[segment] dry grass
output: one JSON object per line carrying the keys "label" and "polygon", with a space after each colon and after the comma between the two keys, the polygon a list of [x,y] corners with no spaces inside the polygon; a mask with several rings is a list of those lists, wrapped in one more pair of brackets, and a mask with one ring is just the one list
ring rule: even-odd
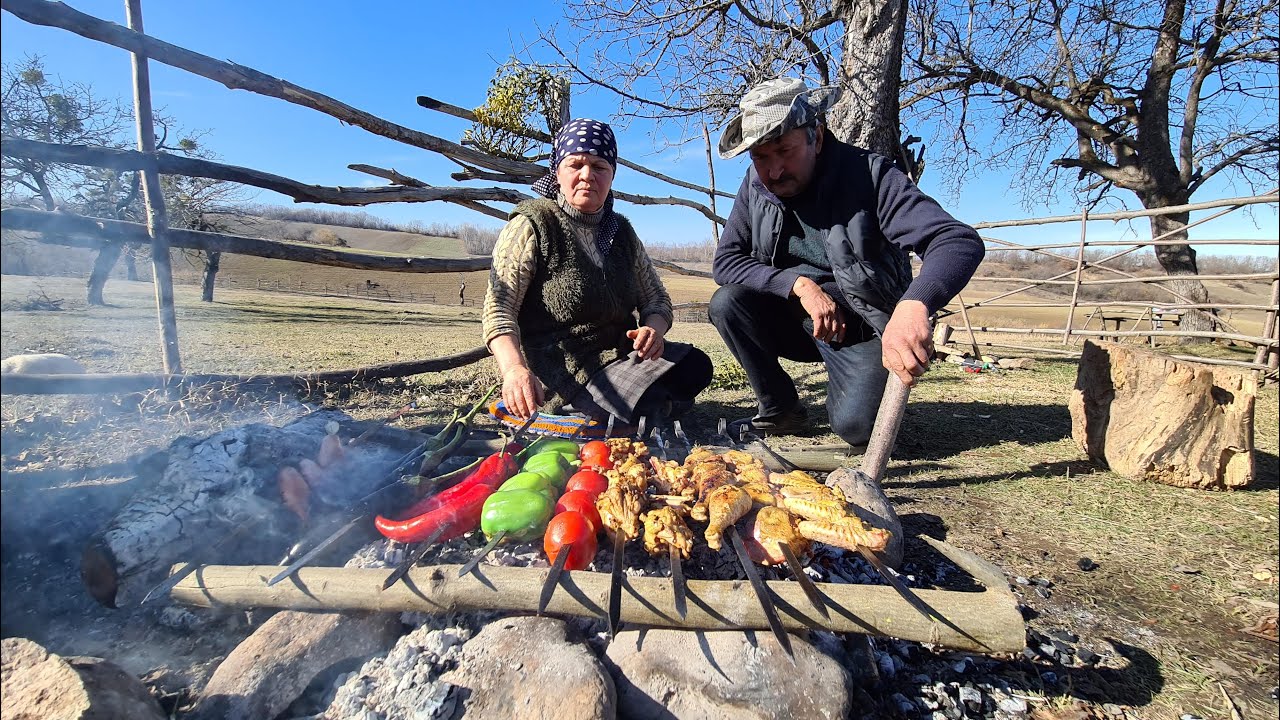
{"label": "dry grass", "polygon": [[[1221,493],[1182,490],[1128,480],[1087,464],[1071,440],[1066,400],[1076,377],[1074,362],[1045,355],[1033,370],[970,374],[940,363],[914,392],[886,485],[911,532],[943,532],[950,542],[975,551],[1014,575],[1049,578],[1054,584],[1052,598],[1026,597],[1036,628],[1071,627],[1082,635],[1140,649],[1151,661],[1118,671],[1109,691],[1091,691],[1090,700],[1124,702],[1122,686],[1143,698],[1138,717],[1173,718],[1184,712],[1224,718],[1218,681],[1246,708],[1245,718],[1269,716],[1267,693],[1276,681],[1275,646],[1238,632],[1277,600],[1278,460],[1276,387],[1265,388],[1257,402],[1258,482],[1248,491]],[[177,289],[179,334],[186,368],[194,372],[277,372],[322,370],[444,355],[479,345],[478,308],[220,289],[215,304],[199,303],[193,287]],[[293,401],[338,406],[358,418],[383,417],[412,401],[423,406],[411,424],[439,422],[494,381],[491,360],[454,371],[344,388],[320,388],[300,398],[244,399],[237,405],[196,398],[180,403],[153,396],[109,399],[4,397],[5,477],[23,477],[36,466],[86,477],[97,466],[123,462],[130,455],[163,446],[179,433],[209,433],[226,426],[299,410]],[[61,351],[81,358],[92,372],[156,371],[160,362],[150,284],[114,282],[107,289],[111,307],[85,307],[78,279],[5,277],[0,293],[4,308],[0,350],[4,356],[26,351]],[[750,390],[715,330],[708,324],[678,324],[671,336],[706,349],[716,363],[716,379],[691,419],[696,430],[706,435],[718,417],[737,417],[754,411]],[[825,396],[826,376],[820,366],[789,363],[805,401],[818,413]],[[709,294],[704,280],[674,276],[669,283],[676,301]],[[61,312],[16,309],[35,292],[63,301]],[[784,439],[783,444],[836,442],[823,423],[811,437]],[[1087,555],[1099,568],[1086,574],[1075,563]],[[1247,353],[1243,349],[1206,346],[1215,355]]]}

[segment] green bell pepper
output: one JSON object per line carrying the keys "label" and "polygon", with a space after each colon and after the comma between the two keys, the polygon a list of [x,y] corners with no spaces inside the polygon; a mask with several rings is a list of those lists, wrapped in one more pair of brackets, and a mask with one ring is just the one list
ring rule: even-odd
{"label": "green bell pepper", "polygon": [[554,500],[557,494],[557,488],[550,478],[540,472],[526,471],[517,474],[508,479],[499,487],[498,492],[526,489],[534,490],[542,493]]}
{"label": "green bell pepper", "polygon": [[554,509],[554,501],[547,495],[537,490],[529,489],[513,489],[493,493],[483,504],[481,519],[481,528],[486,537],[491,538],[499,532],[506,532],[510,540],[519,542],[537,539],[543,534]]}
{"label": "green bell pepper", "polygon": [[534,456],[550,452],[555,452],[564,456],[566,460],[571,462],[577,460],[580,449],[577,443],[573,440],[547,437],[542,437],[520,452],[517,459],[522,462],[526,461]]}
{"label": "green bell pepper", "polygon": [[567,461],[561,453],[553,451],[549,451],[544,453],[536,454],[528,459],[522,467],[522,472],[531,472],[543,475],[558,489],[562,489],[573,470],[574,466]]}

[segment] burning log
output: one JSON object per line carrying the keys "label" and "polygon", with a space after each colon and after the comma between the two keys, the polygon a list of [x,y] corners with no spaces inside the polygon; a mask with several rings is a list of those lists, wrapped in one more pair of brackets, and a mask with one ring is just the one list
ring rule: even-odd
{"label": "burning log", "polygon": [[[382,591],[388,569],[304,568],[288,582],[269,587],[265,583],[279,568],[272,566],[205,566],[177,585],[170,595],[177,601],[197,606],[270,607],[326,612],[358,610],[390,612],[415,611],[439,614],[463,610],[500,610],[535,613],[548,569],[484,566],[462,578],[455,564],[414,569],[402,582]],[[916,591],[921,598],[947,618],[951,626],[926,619],[889,587],[818,583],[832,618],[824,619],[807,601],[798,583],[787,581],[768,582],[784,626],[793,631],[809,628],[896,637],[976,652],[1016,652],[1025,646],[1024,624],[1014,599],[1003,588],[1003,582],[983,592]],[[743,581],[688,581],[688,611],[684,620],[676,613],[670,579],[657,577],[627,577],[619,618],[636,625],[708,630],[769,628],[760,605]],[[606,573],[566,572],[546,611],[550,614],[602,617],[609,598],[609,577]]]}
{"label": "burning log", "polygon": [[[146,484],[84,548],[81,558],[82,578],[90,594],[107,608],[138,600],[161,579],[169,567],[180,558],[208,551],[247,520],[257,516],[263,521],[234,547],[219,549],[220,557],[197,557],[203,562],[240,558],[251,562],[275,561],[292,540],[277,530],[296,530],[300,521],[285,508],[278,479],[281,468],[317,457],[330,423],[350,420],[340,412],[316,412],[283,428],[255,423],[227,430],[201,440],[181,439],[168,448],[168,463],[158,481]],[[310,488],[310,502],[340,506],[348,500],[365,494],[400,453],[399,449],[368,441],[348,448],[341,461],[325,469],[324,483]]]}

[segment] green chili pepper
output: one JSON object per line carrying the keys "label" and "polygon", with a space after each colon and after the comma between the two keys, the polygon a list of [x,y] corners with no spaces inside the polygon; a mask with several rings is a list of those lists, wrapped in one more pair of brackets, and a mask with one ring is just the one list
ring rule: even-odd
{"label": "green chili pepper", "polygon": [[557,493],[557,489],[550,479],[543,474],[538,472],[527,471],[516,474],[506,481],[499,487],[498,492],[504,492],[512,490],[529,489],[546,494],[549,498],[554,500]]}
{"label": "green chili pepper", "polygon": [[515,541],[531,541],[542,535],[554,509],[554,502],[545,494],[537,490],[529,489],[513,489],[494,493],[484,502],[481,518],[481,529],[487,537],[491,538],[499,532],[505,531],[509,539]]}

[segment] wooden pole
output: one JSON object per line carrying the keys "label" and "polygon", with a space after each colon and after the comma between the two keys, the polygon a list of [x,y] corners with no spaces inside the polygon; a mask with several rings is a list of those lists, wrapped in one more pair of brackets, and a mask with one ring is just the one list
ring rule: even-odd
{"label": "wooden pole", "polygon": [[[704,121],[702,127],[707,159],[709,181],[708,192],[710,209],[714,215],[716,212],[716,201],[715,190],[716,186],[711,139],[707,125]],[[712,221],[712,229],[713,241],[718,247],[719,239],[719,226],[716,222]]]}
{"label": "wooden pole", "polygon": [[[163,369],[166,375],[180,374],[182,370],[178,341],[169,243],[166,237],[167,227],[167,215],[158,172],[141,169],[147,230],[151,241],[153,274],[162,348]],[[139,152],[154,156],[156,148],[147,56],[139,49],[131,51],[136,132]],[[128,27],[135,32],[144,33],[140,0],[125,0]]]}
{"label": "wooden pole", "polygon": [[966,304],[961,294],[957,292],[957,300],[959,301],[961,313],[974,354],[975,359],[981,361],[981,353],[967,311]]}
{"label": "wooden pole", "polygon": [[[197,606],[245,608],[268,607],[325,612],[355,610],[386,612],[414,611],[441,614],[464,610],[537,611],[540,590],[550,568],[482,566],[475,572],[459,579],[457,564],[412,569],[402,582],[380,590],[391,569],[305,567],[288,581],[269,587],[265,582],[280,570],[277,566],[209,566],[200,567],[171,590],[173,600]],[[793,632],[810,628],[895,637],[976,652],[1017,652],[1025,646],[1024,622],[1011,595],[1001,588],[977,592],[915,590],[916,594],[955,627],[924,617],[888,586],[819,583],[832,617],[828,621],[815,611],[795,581],[771,581],[766,583],[773,594],[783,625]],[[712,630],[769,628],[760,605],[744,581],[688,580],[688,613],[683,620],[674,609],[670,578],[625,576],[620,619],[641,626]],[[600,572],[566,571],[546,611],[550,614],[601,618],[608,603],[610,576]]]}
{"label": "wooden pole", "polygon": [[[1277,306],[1280,306],[1280,278],[1272,282],[1272,290],[1270,302],[1271,308],[1267,311],[1264,322],[1263,330],[1261,335],[1265,337],[1269,337],[1273,336],[1277,322]],[[1260,346],[1257,350],[1255,357],[1255,363],[1262,364],[1267,361],[1268,350],[1264,347]]]}
{"label": "wooden pole", "polygon": [[1069,345],[1075,309],[1077,305],[1082,274],[1084,266],[1084,255],[1087,232],[1088,208],[1082,209],[1081,221],[1081,228],[1071,301],[1068,310],[1068,315],[1063,333],[1062,342],[1064,346]]}

